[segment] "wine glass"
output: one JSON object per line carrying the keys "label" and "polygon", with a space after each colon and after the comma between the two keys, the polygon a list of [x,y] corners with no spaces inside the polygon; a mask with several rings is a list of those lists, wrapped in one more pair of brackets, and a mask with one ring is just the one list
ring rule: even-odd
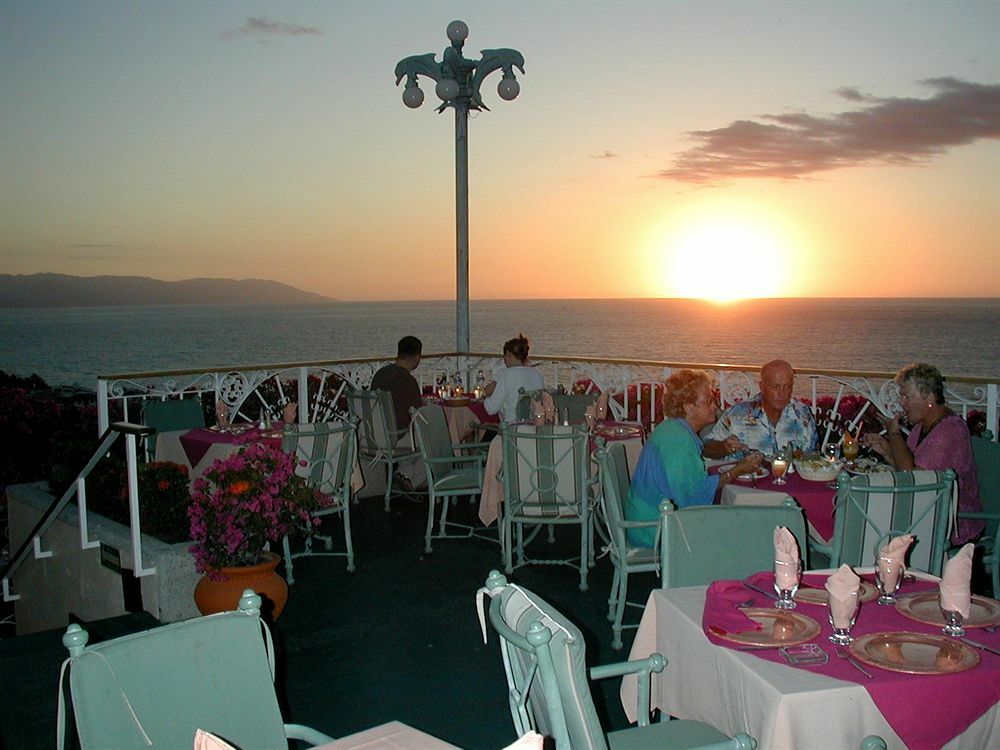
{"label": "wine glass", "polygon": [[853,637],[849,634],[856,620],[860,602],[860,588],[849,596],[847,601],[836,601],[831,595],[828,605],[828,618],[834,633],[828,639],[838,645],[848,645],[853,642]]}
{"label": "wine glass", "polygon": [[959,637],[964,636],[966,631],[962,625],[963,617],[961,613],[953,610],[945,610],[942,606],[942,612],[945,622],[945,626],[941,629],[944,634],[954,637]]}
{"label": "wine glass", "polygon": [[794,596],[799,586],[801,578],[801,561],[774,560],[774,587],[779,597],[774,603],[775,608],[789,610],[797,608]]}
{"label": "wine glass", "polygon": [[849,434],[845,434],[843,442],[842,451],[843,457],[847,459],[848,465],[852,465],[858,454],[859,450],[859,442],[857,438]]}
{"label": "wine glass", "polygon": [[894,605],[896,601],[896,595],[902,579],[903,567],[900,560],[880,555],[877,560],[876,571],[876,583],[879,591],[878,604],[889,605]]}
{"label": "wine glass", "polygon": [[782,448],[777,450],[772,459],[771,464],[771,468],[775,478],[772,484],[779,485],[783,485],[787,483],[784,477],[789,465],[789,456],[786,450]]}
{"label": "wine glass", "polygon": [[[830,441],[823,445],[823,458],[832,466],[838,464],[838,443]],[[828,483],[826,487],[835,489],[837,485],[835,480]]]}

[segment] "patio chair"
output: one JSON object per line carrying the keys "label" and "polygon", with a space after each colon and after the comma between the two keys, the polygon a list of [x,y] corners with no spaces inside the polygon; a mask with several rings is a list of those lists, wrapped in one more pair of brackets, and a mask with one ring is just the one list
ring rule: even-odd
{"label": "patio chair", "polygon": [[643,608],[645,603],[627,601],[628,579],[631,573],[659,572],[659,550],[657,544],[652,548],[634,546],[628,541],[628,528],[650,527],[658,529],[659,521],[626,521],[623,515],[630,482],[624,443],[615,442],[600,447],[595,453],[599,471],[603,516],[607,528],[609,557],[615,569],[608,604],[608,618],[612,623],[612,649],[619,650],[623,647],[622,636],[623,629],[634,629],[638,625],[622,625],[626,607]]}
{"label": "patio chair", "polygon": [[812,541],[813,548],[829,557],[831,568],[845,564],[857,566],[874,565],[880,548],[892,538],[910,533],[916,538],[910,549],[908,566],[939,576],[948,546],[948,529],[955,516],[955,474],[951,469],[943,471],[916,470],[892,472],[851,477],[843,472],[839,475],[834,517],[834,535],[829,546]]}
{"label": "patio chair", "polygon": [[[585,426],[515,425],[504,423],[501,428],[504,501],[501,520],[502,530],[501,543],[507,573],[527,564],[565,565],[579,569],[581,591],[587,590],[587,574],[592,561],[591,543],[593,528],[592,523],[593,483],[588,445],[588,435]],[[551,529],[560,525],[578,526],[580,536],[579,555],[566,558],[529,558],[524,548],[533,541],[543,526]],[[526,540],[524,531],[525,525],[532,529]]]}
{"label": "patio chair", "polygon": [[[344,422],[323,422],[311,424],[287,425],[282,444],[282,449],[295,455],[297,463],[296,474],[304,478],[310,486],[332,498],[334,503],[310,514],[313,518],[341,515],[345,542],[345,552],[333,552],[333,537],[314,533],[315,527],[311,526],[306,535],[304,550],[292,553],[288,535],[282,539],[286,581],[290,584],[294,584],[293,559],[306,556],[346,556],[348,572],[355,570],[350,520],[350,508],[353,495],[351,480],[355,462],[357,435],[356,421]],[[314,550],[313,543],[317,539],[323,542],[326,551]]]}
{"label": "patio chair", "polygon": [[261,598],[248,588],[244,593],[237,610],[166,625],[88,646],[89,633],[77,624],[70,625],[62,639],[70,654],[61,670],[57,724],[57,749],[65,748],[64,685],[67,681],[81,749],[146,750],[150,747],[191,748],[196,730],[200,728],[240,747],[286,749],[290,738],[317,745],[333,739],[308,727],[283,722],[274,686],[274,655],[269,628],[260,619]]}
{"label": "patio chair", "polygon": [[[160,432],[187,430],[204,427],[206,423],[201,403],[197,398],[186,399],[185,398],[148,401],[144,406],[142,412],[142,423]],[[154,460],[156,452],[156,433],[148,436],[145,443],[147,460]]]}
{"label": "patio chair", "polygon": [[347,393],[348,407],[351,418],[358,421],[358,455],[372,466],[383,462],[386,467],[386,486],[384,496],[384,508],[388,513],[393,487],[393,480],[396,469],[402,461],[416,458],[420,454],[416,449],[399,444],[403,437],[407,435],[407,430],[397,428],[391,392],[378,390],[370,391],[353,390]]}
{"label": "patio chair", "polygon": [[786,526],[797,538],[804,568],[807,539],[803,512],[790,497],[779,506],[693,506],[677,509],[668,500],[660,504],[660,541],[661,583],[663,588],[705,585],[719,579],[742,579],[758,571],[774,569],[773,533],[776,526]]}
{"label": "patio chair", "polygon": [[[661,654],[653,653],[648,658],[586,669],[585,639],[579,629],[551,605],[530,591],[510,583],[498,572],[492,570],[481,593],[490,595],[489,620],[500,637],[500,648],[508,685],[507,695],[515,732],[519,736],[531,730],[553,737],[557,749],[592,750],[654,748],[682,748],[706,750],[752,750],[758,745],[754,739],[743,733],[731,738],[702,722],[679,720],[650,723],[650,674],[664,670],[666,663]],[[638,725],[609,733],[603,731],[590,691],[589,679],[618,678],[628,674],[638,674]],[[480,617],[485,641],[486,630],[480,601]]]}
{"label": "patio chair", "polygon": [[[432,539],[468,538],[477,535],[473,526],[448,520],[449,506],[455,498],[464,496],[475,497],[482,493],[485,455],[481,450],[489,447],[489,443],[452,443],[443,409],[438,405],[427,405],[411,411],[417,442],[426,468],[428,496],[428,511],[425,535],[425,552],[432,552]],[[437,534],[434,535],[435,513],[439,500],[441,508]],[[449,533],[449,528],[462,530],[456,533]],[[463,453],[466,449],[474,451],[470,454]]]}
{"label": "patio chair", "polygon": [[1000,525],[1000,443],[977,437],[971,437],[972,449],[977,468],[977,477],[983,510],[978,512],[962,511],[957,512],[957,518],[971,520],[980,519],[986,521],[986,526],[975,544],[983,549],[983,562],[990,575],[992,587],[992,596],[996,598],[1000,597],[1000,543],[998,543],[998,533]]}

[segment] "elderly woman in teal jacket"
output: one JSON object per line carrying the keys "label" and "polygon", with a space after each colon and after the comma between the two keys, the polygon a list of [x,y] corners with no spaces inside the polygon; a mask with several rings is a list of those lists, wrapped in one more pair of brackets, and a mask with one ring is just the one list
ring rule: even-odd
{"label": "elderly woman in teal jacket", "polygon": [[[702,442],[697,433],[716,420],[715,402],[712,396],[713,381],[709,374],[700,370],[683,369],[672,374],[665,384],[663,407],[665,420],[656,427],[642,450],[631,482],[626,509],[627,520],[653,520],[659,517],[658,505],[664,500],[669,500],[679,507],[711,504],[718,489],[738,475],[755,471],[763,458],[759,453],[750,454],[730,469],[720,474],[708,474],[702,456]],[[652,547],[655,541],[655,528],[629,529],[630,542],[639,546]]]}

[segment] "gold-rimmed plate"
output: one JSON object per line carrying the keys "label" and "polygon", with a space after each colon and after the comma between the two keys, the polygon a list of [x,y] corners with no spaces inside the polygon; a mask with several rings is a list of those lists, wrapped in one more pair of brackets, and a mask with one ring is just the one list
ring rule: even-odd
{"label": "gold-rimmed plate", "polygon": [[[944,625],[944,619],[940,608],[938,591],[924,591],[896,598],[896,608],[899,613],[912,620],[930,625]],[[973,594],[971,598],[969,617],[962,620],[962,625],[966,627],[986,627],[1000,624],[1000,601]]]}
{"label": "gold-rimmed plate", "polygon": [[849,462],[844,465],[844,469],[850,474],[857,476],[892,472],[892,467],[873,458],[859,458],[852,462]]}
{"label": "gold-rimmed plate", "polygon": [[980,664],[980,656],[975,650],[958,640],[942,635],[908,632],[885,632],[867,634],[859,637],[850,645],[851,651],[856,658],[868,665],[891,671],[913,674],[952,674],[970,669]]}
{"label": "gold-rimmed plate", "polygon": [[[820,606],[827,606],[828,602],[828,593],[824,586],[807,586],[801,587],[797,590],[794,598],[796,602]],[[860,603],[864,603],[872,601],[878,597],[878,589],[872,584],[862,579],[860,587]]]}
{"label": "gold-rimmed plate", "polygon": [[820,633],[820,625],[813,619],[797,612],[770,608],[746,608],[741,610],[748,618],[761,625],[761,630],[754,630],[737,633],[731,633],[719,630],[712,630],[713,634],[725,640],[742,645],[757,646],[772,646],[776,647],[796,645],[810,641]]}

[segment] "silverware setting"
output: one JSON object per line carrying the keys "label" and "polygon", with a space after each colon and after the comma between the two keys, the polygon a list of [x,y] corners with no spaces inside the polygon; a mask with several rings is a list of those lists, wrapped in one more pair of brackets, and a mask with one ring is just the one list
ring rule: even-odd
{"label": "silverware setting", "polygon": [[768,592],[761,588],[746,581],[742,581],[743,585],[748,588],[754,591],[767,597],[772,598],[775,596],[775,592]]}
{"label": "silverware setting", "polygon": [[859,662],[851,655],[846,646],[840,645],[836,645],[836,652],[839,657],[845,659],[858,671],[870,679],[873,679],[873,675],[863,668]]}
{"label": "silverware setting", "polygon": [[958,639],[973,647],[996,655],[1000,655],[1000,650],[984,644],[963,637]]}

